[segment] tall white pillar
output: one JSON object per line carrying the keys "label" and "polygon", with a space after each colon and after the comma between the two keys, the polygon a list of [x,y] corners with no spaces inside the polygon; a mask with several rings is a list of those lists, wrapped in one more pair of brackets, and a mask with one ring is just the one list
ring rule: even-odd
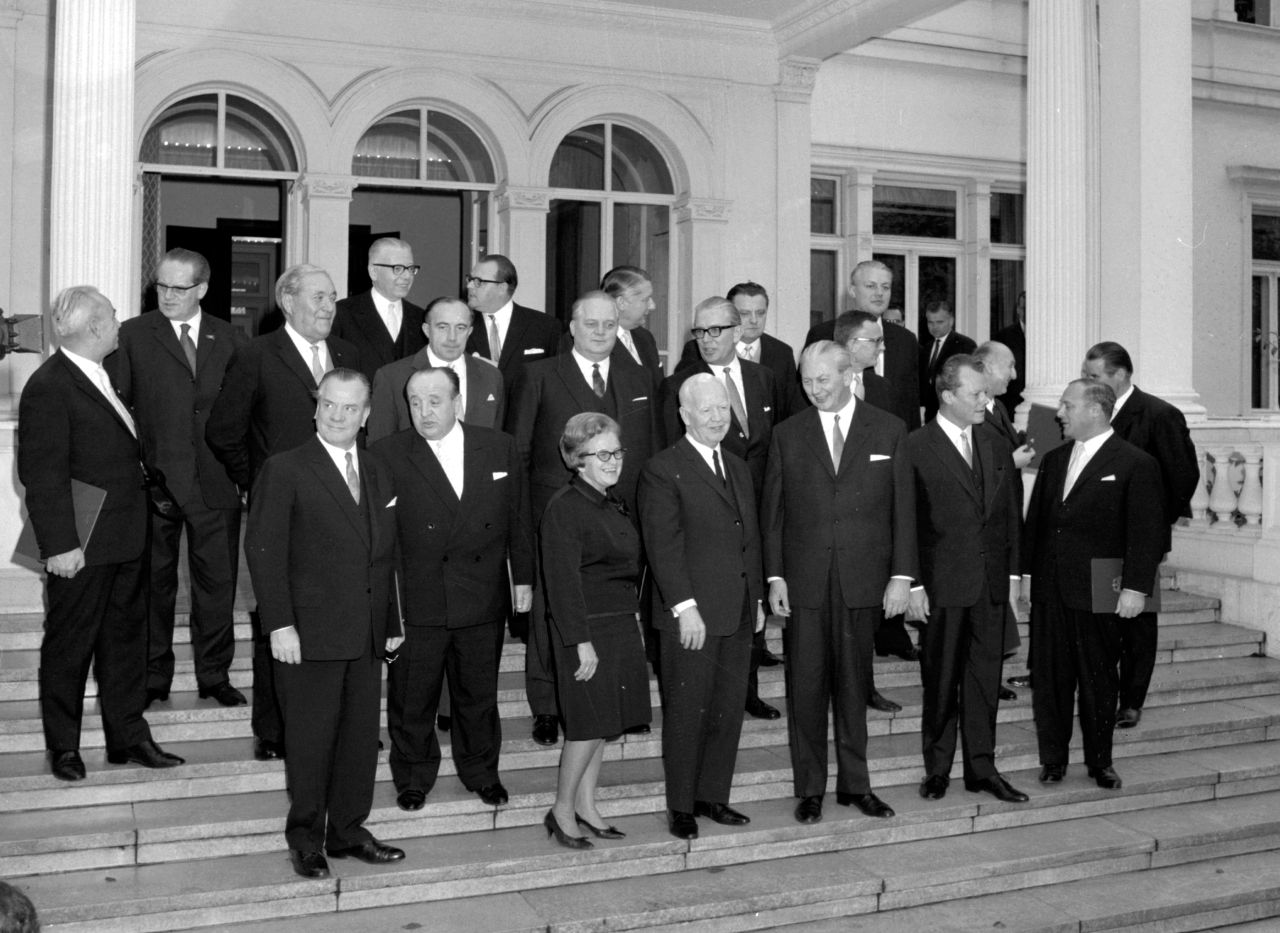
{"label": "tall white pillar", "polygon": [[308,172],[299,179],[302,228],[306,235],[293,238],[306,243],[305,255],[295,258],[291,257],[290,266],[296,262],[306,262],[323,268],[329,274],[339,297],[349,293],[347,278],[348,269],[350,206],[355,185],[354,176]]}
{"label": "tall white pillar", "polygon": [[810,180],[812,165],[811,99],[820,61],[811,58],[787,57],[779,63],[779,83],[774,88],[776,115],[776,236],[777,276],[773,292],[780,313],[771,315],[773,327],[779,329],[779,337],[792,346],[800,345],[809,325],[810,295],[810,266],[808,245],[810,232]]}
{"label": "tall white pillar", "polygon": [[729,200],[685,197],[677,202],[674,212],[678,269],[676,277],[678,294],[672,296],[668,317],[669,337],[668,348],[681,348],[692,324],[692,308],[705,297],[725,293],[724,241],[730,206]]}
{"label": "tall white pillar", "polygon": [[1031,402],[1055,406],[1065,384],[1078,376],[1083,350],[1097,339],[1099,314],[1097,203],[1098,35],[1094,0],[1030,0],[1028,13],[1027,172],[1027,386],[1017,420],[1023,424]]}
{"label": "tall white pillar", "polygon": [[133,209],[134,133],[135,0],[60,0],[56,5],[53,68],[49,283],[51,297],[64,287],[80,284],[96,285],[113,303],[122,319],[138,314],[140,302],[132,258],[135,220]]}
{"label": "tall white pillar", "polygon": [[498,221],[498,235],[490,239],[499,245],[492,251],[508,257],[516,266],[519,276],[519,286],[516,300],[555,316],[558,309],[546,307],[547,220],[550,200],[550,188],[502,185],[495,192]]}

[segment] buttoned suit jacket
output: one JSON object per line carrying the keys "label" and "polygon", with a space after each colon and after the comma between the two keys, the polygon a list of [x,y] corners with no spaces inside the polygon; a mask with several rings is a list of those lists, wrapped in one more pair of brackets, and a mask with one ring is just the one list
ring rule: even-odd
{"label": "buttoned suit jacket", "polygon": [[[773,373],[775,382],[782,397],[783,407],[775,420],[784,420],[809,404],[800,387],[794,352],[789,345],[767,333],[762,333],[758,341],[760,348],[759,364],[765,366]],[[695,340],[691,339],[685,342],[676,372],[702,360]]]}
{"label": "buttoned suit jacket", "polygon": [[1171,528],[1181,516],[1190,516],[1189,503],[1200,481],[1198,460],[1184,416],[1176,407],[1134,386],[1131,395],[1112,421],[1112,427],[1120,437],[1154,457],[1160,468],[1164,491],[1163,512],[1166,525],[1163,541],[1164,553],[1171,549]]}
{"label": "buttoned suit jacket", "polygon": [[514,584],[533,585],[533,543],[526,484],[512,437],[494,429],[463,423],[463,492],[460,500],[429,443],[413,429],[400,431],[373,444],[370,449],[384,459],[393,474],[397,499],[397,523],[405,624],[457,628],[500,622],[507,616],[508,559]]}
{"label": "buttoned suit jacket", "polygon": [[[909,431],[921,426],[920,404],[919,344],[910,331],[900,325],[890,322],[882,322],[885,354],[884,359],[884,378],[889,381],[893,389],[896,408],[893,413],[903,420]],[[815,325],[806,336],[805,347],[820,340],[834,340],[835,323],[834,319]]]}
{"label": "buttoned suit jacket", "polygon": [[[559,320],[545,313],[514,303],[507,335],[503,342],[498,364],[509,392],[519,370],[527,364],[544,360],[558,355],[563,329]],[[473,327],[465,349],[468,354],[474,353],[486,358],[491,358],[485,315],[473,310]]]}
{"label": "buttoned suit jacket", "polygon": [[[648,329],[642,326],[638,326],[629,331],[639,356],[639,364],[649,372],[654,381],[655,390],[661,385],[665,375],[655,337]],[[623,344],[619,336],[611,355],[611,359],[617,359],[619,354],[622,354],[633,363],[637,362]],[[561,336],[559,353],[563,354],[571,352],[573,340],[571,333],[566,332]]]}
{"label": "buttoned suit jacket", "polygon": [[970,338],[952,329],[944,338],[936,360],[930,366],[930,359],[933,352],[934,339],[925,340],[921,338],[919,348],[920,396],[925,409],[925,422],[934,419],[938,410],[938,401],[934,383],[934,379],[946,360],[952,356],[960,354],[972,354],[976,348],[976,343]]}
{"label": "buttoned suit jacket", "polygon": [[[232,480],[243,489],[249,490],[267,457],[297,447],[315,435],[316,383],[312,374],[284,327],[252,340],[236,351],[206,425],[205,440]],[[361,370],[358,350],[345,341],[331,337],[325,341],[333,366]]]}
{"label": "buttoned suit jacket", "polygon": [[[372,408],[366,428],[370,443],[413,426],[405,394],[407,383],[413,373],[431,364],[425,347],[411,357],[390,363],[379,369],[373,380]],[[463,420],[468,424],[490,428],[502,428],[506,399],[501,371],[487,359],[470,355],[463,355],[467,381]]]}
{"label": "buttoned suit jacket", "polygon": [[346,341],[356,348],[360,359],[361,369],[372,382],[378,369],[396,360],[411,356],[426,345],[426,337],[423,330],[425,309],[401,299],[402,319],[398,337],[393,340],[376,308],[371,289],[338,301],[330,336]]}

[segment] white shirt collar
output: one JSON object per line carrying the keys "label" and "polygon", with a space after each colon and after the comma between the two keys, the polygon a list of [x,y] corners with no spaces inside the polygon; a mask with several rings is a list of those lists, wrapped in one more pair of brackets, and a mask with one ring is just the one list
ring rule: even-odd
{"label": "white shirt collar", "polygon": [[723,378],[725,368],[730,369],[733,378],[740,391],[743,391],[743,386],[740,362],[740,358],[735,354],[729,362],[721,364],[708,364],[716,378]]}
{"label": "white shirt collar", "polygon": [[[311,367],[311,342],[304,338],[286,321],[283,329],[302,357],[309,370]],[[329,357],[325,340],[320,340],[316,345],[321,349],[319,354],[322,366],[328,367]]]}
{"label": "white shirt collar", "polygon": [[1113,421],[1125,403],[1129,400],[1133,393],[1135,386],[1131,383],[1128,389],[1122,395],[1118,397],[1114,406],[1111,420]]}
{"label": "white shirt collar", "polygon": [[168,319],[177,337],[181,338],[181,328],[183,324],[189,325],[189,331],[192,341],[197,343],[202,319],[202,311],[198,306],[195,313],[189,320],[183,321]]}
{"label": "white shirt collar", "polygon": [[1086,441],[1076,441],[1083,446],[1083,456],[1087,459],[1092,457],[1098,450],[1114,433],[1114,429],[1108,428],[1106,431]]}
{"label": "white shirt collar", "polygon": [[448,432],[437,440],[428,440],[424,438],[434,451],[438,451],[446,456],[461,455],[463,447],[463,432],[460,421],[455,420],[454,424]]}
{"label": "white shirt collar", "polygon": [[610,358],[607,356],[597,364],[581,354],[576,348],[571,349],[571,354],[589,387],[592,383],[592,373],[594,365],[599,365],[599,371],[606,384],[608,383]]}
{"label": "white shirt collar", "polygon": [[851,391],[850,400],[846,405],[836,412],[831,412],[819,410],[819,416],[825,433],[829,435],[836,415],[839,415],[842,433],[848,436],[849,426],[852,422],[856,409],[857,397]]}
{"label": "white shirt collar", "polygon": [[[719,444],[714,447],[710,447],[702,443],[694,438],[686,432],[685,437],[695,450],[702,458],[713,472],[715,468],[712,458],[713,453],[723,450]],[[720,457],[723,470],[723,453]]]}
{"label": "white shirt collar", "polygon": [[358,451],[354,442],[349,448],[340,448],[329,443],[317,433],[316,437],[332,460],[345,480],[346,474],[346,457],[347,453],[352,453],[352,464],[358,476],[360,469]]}
{"label": "white shirt collar", "polygon": [[431,366],[438,368],[451,368],[461,376],[465,370],[464,357],[461,356],[452,362],[445,361],[433,352],[429,344],[426,347],[428,360]]}

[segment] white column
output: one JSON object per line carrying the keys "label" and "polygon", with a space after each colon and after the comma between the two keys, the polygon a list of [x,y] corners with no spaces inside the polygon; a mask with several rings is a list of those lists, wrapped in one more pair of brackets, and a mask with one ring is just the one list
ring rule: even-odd
{"label": "white column", "polygon": [[965,193],[967,207],[966,256],[967,276],[958,283],[956,328],[980,343],[990,337],[990,312],[979,316],[975,309],[990,309],[991,219],[990,215],[991,183],[989,179],[977,179],[969,185]]}
{"label": "white column", "polygon": [[49,278],[50,296],[71,285],[90,284],[100,289],[113,303],[123,319],[137,314],[140,302],[132,258],[133,236],[134,127],[135,0],[62,0],[54,10],[53,103],[49,221],[50,233]]}
{"label": "white column", "polygon": [[1065,384],[1078,376],[1084,349],[1096,340],[1098,329],[1097,141],[1098,97],[1097,24],[1093,0],[1030,0],[1028,9],[1027,278],[1027,358],[1028,384],[1017,420],[1023,424],[1031,402],[1055,406]]}
{"label": "white column", "polygon": [[493,251],[506,256],[515,264],[519,275],[517,301],[555,316],[556,309],[546,307],[547,216],[551,189],[503,185],[495,191],[498,221],[498,235],[490,240],[498,244],[498,248]]}
{"label": "white column", "polygon": [[675,206],[676,244],[678,264],[676,279],[678,294],[673,296],[668,316],[669,348],[682,347],[692,323],[692,310],[695,304],[707,297],[724,293],[724,238],[731,202],[717,199],[684,197]]}
{"label": "white column", "polygon": [[773,292],[779,313],[771,316],[780,338],[792,346],[800,346],[809,324],[810,290],[809,238],[810,234],[810,180],[812,169],[811,97],[820,63],[817,59],[790,57],[780,61],[778,83],[774,89],[776,112],[776,238],[777,276]]}
{"label": "white column", "polygon": [[305,255],[298,257],[291,262],[306,262],[323,268],[329,275],[339,296],[348,294],[347,272],[348,267],[350,206],[356,179],[350,175],[307,173],[299,179],[302,237],[295,233],[292,239],[304,241],[306,245]]}

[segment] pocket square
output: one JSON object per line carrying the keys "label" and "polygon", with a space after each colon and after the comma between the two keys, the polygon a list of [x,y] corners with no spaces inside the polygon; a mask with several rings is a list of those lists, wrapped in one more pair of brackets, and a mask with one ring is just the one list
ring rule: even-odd
{"label": "pocket square", "polygon": [[495,481],[508,477],[508,473],[504,471],[500,471],[492,473],[492,479]]}
{"label": "pocket square", "polygon": [[646,401],[650,398],[647,396],[637,397],[632,399],[632,402]]}
{"label": "pocket square", "polygon": [[495,397],[491,392],[487,397],[486,401],[491,402],[495,401]]}
{"label": "pocket square", "polygon": [[771,410],[771,406],[764,406],[763,409],[764,412],[770,412]]}
{"label": "pocket square", "polygon": [[532,348],[526,348],[523,352],[524,355],[539,355],[544,354],[545,351],[541,348],[534,347]]}
{"label": "pocket square", "polygon": [[1116,475],[1112,474],[1101,478],[1100,482],[1111,482],[1116,481]]}
{"label": "pocket square", "polygon": [[886,461],[891,459],[891,455],[874,454],[869,455],[869,462]]}
{"label": "pocket square", "polygon": [[393,497],[393,499],[388,502],[385,508],[389,508],[397,506],[398,497]]}

